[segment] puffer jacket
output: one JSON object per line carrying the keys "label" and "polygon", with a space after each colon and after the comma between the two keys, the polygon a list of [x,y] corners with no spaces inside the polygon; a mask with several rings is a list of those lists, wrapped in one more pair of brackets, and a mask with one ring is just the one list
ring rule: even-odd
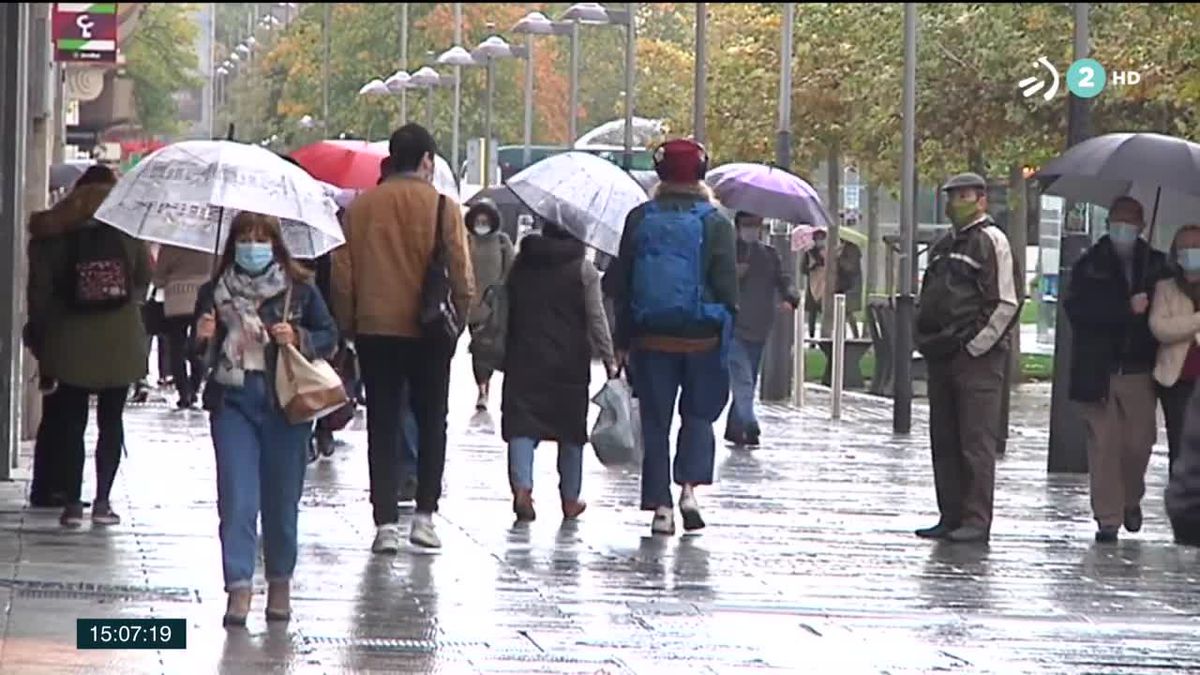
{"label": "puffer jacket", "polygon": [[1005,349],[1009,346],[1011,330],[1018,320],[1024,292],[1019,265],[1012,253],[1008,238],[987,215],[965,227],[952,229],[929,250],[929,261],[921,288],[915,340],[917,348],[928,361],[949,361],[965,350],[971,357],[979,357],[997,348]]}
{"label": "puffer jacket", "polygon": [[113,310],[80,312],[73,309],[66,302],[62,278],[69,265],[71,234],[88,227],[112,227],[93,219],[93,215],[110,190],[110,185],[93,184],[77,187],[53,208],[32,214],[29,227],[31,237],[28,247],[29,272],[27,295],[29,321],[25,330],[26,343],[38,360],[40,375],[80,388],[94,391],[128,386],[144,377],[147,371],[148,347],[140,309],[151,279],[151,265],[148,250],[142,243],[114,229],[124,248],[132,282],[131,299],[124,305]]}
{"label": "puffer jacket", "polygon": [[[468,316],[468,323],[473,326],[483,319],[486,314],[481,305],[484,292],[490,286],[503,282],[512,267],[515,256],[514,246],[508,235],[499,230],[500,222],[500,214],[490,200],[482,200],[470,208],[466,214],[465,221],[469,233],[468,242],[476,289]],[[486,213],[493,228],[487,234],[481,235],[474,231],[473,226],[476,216]]]}

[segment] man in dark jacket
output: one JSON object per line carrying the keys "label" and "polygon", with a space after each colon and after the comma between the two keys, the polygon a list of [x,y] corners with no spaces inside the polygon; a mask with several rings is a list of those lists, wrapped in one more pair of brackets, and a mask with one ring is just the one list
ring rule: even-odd
{"label": "man in dark jacket", "polygon": [[946,213],[954,227],[930,249],[928,266],[922,283],[916,333],[917,348],[927,360],[931,444],[940,521],[935,526],[915,531],[917,536],[959,542],[988,542],[992,520],[995,464],[1000,429],[1004,370],[1009,362],[1010,332],[1017,320],[1022,299],[1019,268],[1006,237],[987,213],[986,182],[977,174],[967,173],[953,177],[942,189],[947,193]]}
{"label": "man in dark jacket", "polygon": [[728,401],[729,381],[727,358],[737,306],[736,252],[732,226],[716,209],[704,180],[708,161],[705,149],[694,141],[679,139],[663,143],[655,153],[656,170],[661,180],[653,200],[634,209],[627,218],[617,258],[606,274],[617,317],[615,346],[621,362],[631,359],[633,385],[639,401],[645,451],[642,475],[641,509],[653,511],[652,533],[670,535],[676,532],[670,488],[672,473],[669,436],[677,398],[682,422],[674,467],[674,481],[681,486],[679,505],[686,531],[704,528],[693,487],[712,483],[716,439],[711,428]]}
{"label": "man in dark jacket", "polygon": [[732,402],[727,419],[725,440],[740,445],[755,446],[759,444],[761,431],[754,412],[754,399],[763,349],[779,312],[798,308],[800,298],[791,276],[784,266],[777,250],[762,242],[763,218],[749,213],[739,212],[735,217],[738,238],[736,250],[740,305],[736,321],[730,356],[730,371]]}
{"label": "man in dark jacket", "polygon": [[1108,232],[1075,265],[1064,305],[1073,330],[1070,398],[1080,403],[1088,431],[1088,459],[1092,510],[1098,525],[1096,541],[1115,542],[1122,523],[1129,532],[1139,532],[1142,522],[1141,500],[1145,492],[1144,476],[1157,434],[1155,389],[1152,377],[1158,345],[1149,328],[1149,310],[1155,285],[1167,275],[1165,254],[1154,250],[1140,235],[1146,227],[1141,203],[1125,196],[1115,200],[1108,213]]}

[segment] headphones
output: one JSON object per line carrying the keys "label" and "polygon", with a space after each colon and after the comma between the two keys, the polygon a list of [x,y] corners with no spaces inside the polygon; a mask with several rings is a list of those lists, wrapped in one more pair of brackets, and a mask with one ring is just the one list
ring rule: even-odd
{"label": "headphones", "polygon": [[680,138],[666,141],[658,146],[653,156],[653,160],[656,168],[666,159],[667,153],[667,146],[673,144],[688,145],[698,156],[699,162],[698,171],[698,175],[695,177],[697,181],[703,181],[708,173],[709,157],[706,148],[701,143],[689,138]]}

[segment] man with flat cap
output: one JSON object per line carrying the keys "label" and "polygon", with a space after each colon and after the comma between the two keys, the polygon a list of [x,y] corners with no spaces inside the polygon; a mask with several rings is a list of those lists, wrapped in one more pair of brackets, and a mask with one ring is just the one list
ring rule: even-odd
{"label": "man with flat cap", "polygon": [[946,213],[953,227],[931,248],[920,294],[915,343],[927,362],[932,457],[940,519],[935,526],[915,531],[918,537],[965,543],[987,543],[992,519],[995,464],[1000,432],[1004,371],[1009,362],[1010,334],[1018,319],[1022,296],[1021,273],[1008,239],[987,213],[987,193],[985,179],[972,172],[956,175],[941,188],[946,194]]}

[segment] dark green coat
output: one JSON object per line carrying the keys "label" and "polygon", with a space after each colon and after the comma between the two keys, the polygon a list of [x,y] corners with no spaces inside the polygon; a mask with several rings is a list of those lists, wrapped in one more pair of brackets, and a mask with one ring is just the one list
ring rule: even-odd
{"label": "dark green coat", "polygon": [[134,299],[116,310],[82,313],[70,310],[55,286],[68,262],[68,234],[86,226],[107,192],[107,186],[92,185],[76,189],[52,209],[35,214],[30,221],[28,300],[29,328],[26,333],[28,345],[39,362],[39,374],[79,388],[97,390],[132,385],[147,374],[148,343],[142,321],[140,308],[151,278],[150,261],[146,245],[121,233],[131,267]]}

